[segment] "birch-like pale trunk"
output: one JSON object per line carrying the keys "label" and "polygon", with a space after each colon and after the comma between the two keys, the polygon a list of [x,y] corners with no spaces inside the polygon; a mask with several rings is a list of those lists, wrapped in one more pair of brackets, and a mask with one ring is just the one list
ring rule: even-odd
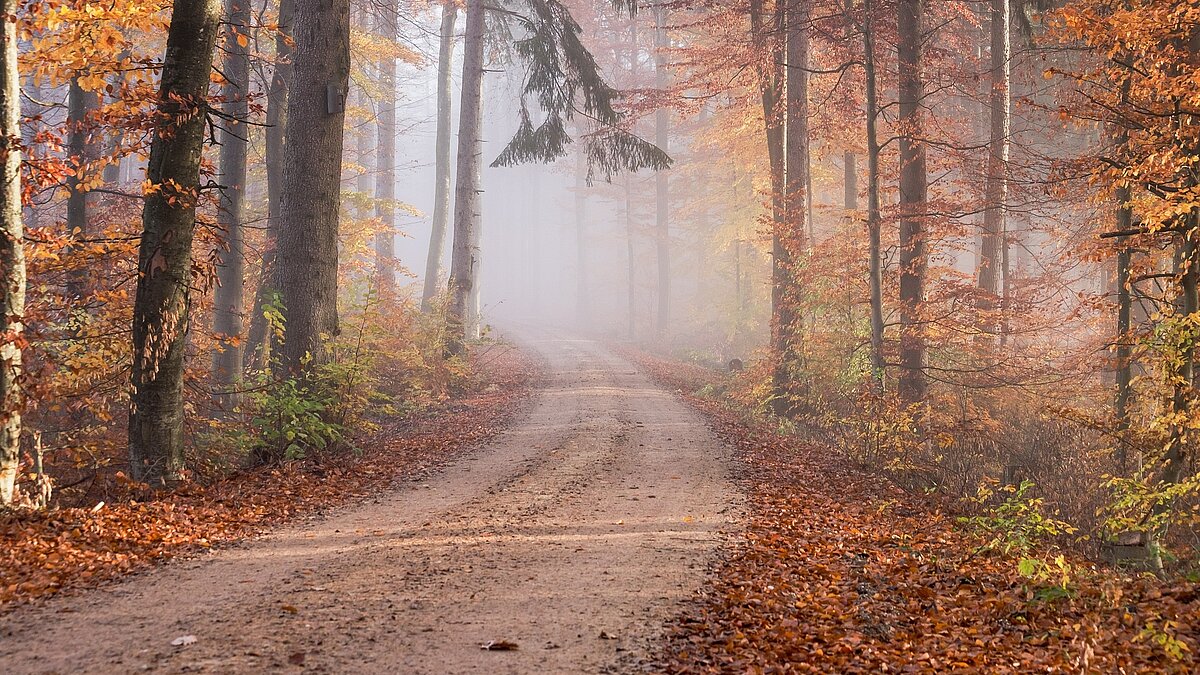
{"label": "birch-like pale trunk", "polygon": [[[24,235],[22,216],[20,100],[20,76],[18,66],[18,27],[15,21],[5,20],[1,29],[3,37],[3,62],[0,66],[0,193],[0,464],[0,507],[13,503],[16,495],[16,479],[19,468],[23,399],[20,383],[23,356],[20,342],[24,328],[26,269],[23,245]],[[0,11],[4,17],[16,17],[17,0],[2,0]]]}
{"label": "birch-like pale trunk", "polygon": [[479,214],[480,168],[480,146],[482,119],[482,94],[485,17],[486,8],[484,0],[469,0],[466,9],[464,55],[458,147],[451,271],[449,283],[450,303],[447,318],[447,352],[460,356],[465,353],[465,342],[468,330],[469,304],[476,279],[476,262],[477,252],[473,247]]}
{"label": "birch-like pale trunk", "polygon": [[451,167],[453,61],[454,46],[456,41],[455,28],[458,9],[454,2],[450,1],[443,5],[440,32],[437,90],[437,113],[435,151],[435,191],[431,234],[422,293],[422,311],[428,311],[439,289],[445,241],[451,209],[452,180]]}

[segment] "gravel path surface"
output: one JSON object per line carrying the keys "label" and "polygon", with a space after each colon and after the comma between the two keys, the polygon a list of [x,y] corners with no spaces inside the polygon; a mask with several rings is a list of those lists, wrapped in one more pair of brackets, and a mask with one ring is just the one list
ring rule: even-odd
{"label": "gravel path surface", "polygon": [[[528,330],[517,341],[544,359],[550,374],[525,413],[501,436],[428,478],[320,520],[285,527],[247,545],[167,565],[110,586],[20,610],[0,620],[0,668],[6,673],[209,672],[572,673],[629,671],[651,645],[666,618],[703,583],[706,563],[737,517],[740,498],[728,478],[727,450],[677,397],[656,387],[632,365],[597,343],[556,332]],[[485,651],[479,646],[491,642],[516,644],[512,651]]]}

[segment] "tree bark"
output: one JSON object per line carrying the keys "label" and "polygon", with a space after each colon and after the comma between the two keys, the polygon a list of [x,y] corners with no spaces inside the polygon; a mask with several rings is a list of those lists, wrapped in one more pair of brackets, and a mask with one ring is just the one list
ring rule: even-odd
{"label": "tree bark", "polygon": [[772,407],[778,413],[784,410],[788,403],[777,395],[785,386],[788,378],[787,371],[782,363],[790,348],[788,328],[796,323],[796,316],[787,295],[791,266],[788,247],[785,242],[786,225],[785,192],[786,167],[784,126],[777,119],[783,81],[782,63],[785,57],[770,36],[782,34],[786,27],[784,2],[777,2],[769,25],[762,0],[750,0],[750,22],[751,36],[759,51],[771,54],[764,65],[760,66],[759,82],[771,179],[772,233],[771,300],[771,350],[775,365],[772,377],[772,388],[777,397]]}
{"label": "tree bark", "polygon": [[786,116],[784,172],[784,218],[775,222],[773,245],[776,261],[773,285],[778,302],[776,314],[776,348],[773,378],[773,408],[778,415],[788,415],[795,403],[796,387],[803,356],[803,320],[798,307],[802,290],[796,275],[796,266],[804,249],[809,196],[808,95],[809,3],[805,0],[789,5],[786,18]]}
{"label": "tree bark", "polygon": [[295,0],[293,76],[287,111],[287,140],[284,146],[283,183],[280,198],[280,221],[287,225],[279,230],[275,277],[285,321],[285,332],[279,362],[284,372],[306,375],[306,360],[317,366],[326,360],[326,340],[338,334],[337,298],[338,230],[345,110],[350,68],[350,0]]}
{"label": "tree bark", "polygon": [[437,292],[440,280],[445,239],[449,221],[451,194],[451,160],[453,61],[457,5],[449,0],[443,4],[440,32],[440,46],[438,66],[437,105],[437,125],[435,147],[435,191],[431,235],[422,294],[422,311],[428,311]]}
{"label": "tree bark", "polygon": [[129,442],[132,478],[158,485],[179,478],[184,468],[183,439],[183,404],[184,360],[190,308],[190,281],[195,214],[199,193],[199,172],[205,134],[205,108],[214,50],[221,17],[220,0],[177,0],[173,8],[157,106],[157,118],[147,171],[150,188],[143,207],[143,230],[139,249],[138,278],[133,314],[133,355]]}
{"label": "tree bark", "polygon": [[868,155],[868,199],[867,222],[869,241],[869,266],[871,349],[872,375],[880,392],[884,390],[886,370],[886,362],[884,356],[883,290],[881,233],[882,225],[880,189],[880,155],[881,151],[877,128],[879,113],[874,38],[874,0],[865,0],[863,26],[866,111],[866,128]]}
{"label": "tree bark", "polygon": [[20,382],[22,374],[22,349],[24,325],[26,273],[23,245],[24,231],[22,218],[20,78],[18,64],[17,0],[2,0],[0,11],[3,15],[3,63],[0,67],[0,220],[0,346],[0,507],[13,503],[16,495],[16,479],[19,467],[23,400]]}
{"label": "tree bark", "polygon": [[910,405],[925,402],[927,392],[925,372],[926,348],[921,314],[927,265],[924,217],[928,192],[922,106],[924,95],[922,70],[923,60],[923,0],[898,0],[899,134],[900,186],[900,230],[899,253],[900,275],[900,320],[901,328],[898,393],[905,404]]}
{"label": "tree bark", "polygon": [[222,343],[213,354],[213,372],[217,390],[214,397],[219,409],[231,411],[241,403],[239,392],[243,362],[243,339],[245,264],[244,237],[244,204],[247,176],[248,126],[244,123],[249,117],[248,99],[250,78],[249,50],[239,42],[239,35],[248,40],[252,16],[249,0],[226,0],[227,26],[226,30],[224,74],[227,83],[223,86],[227,116],[220,137],[221,146],[219,155],[222,189],[218,213],[218,227],[225,236],[225,247],[219,251],[217,263],[218,283],[214,293],[213,331]]}
{"label": "tree bark", "polygon": [[[990,126],[985,194],[985,210],[982,231],[977,285],[981,295],[981,309],[992,310],[1001,294],[1001,275],[1003,271],[1003,243],[1006,227],[1006,206],[1008,190],[1007,170],[1010,148],[1011,77],[1010,72],[1010,0],[990,0],[990,53],[991,83],[988,101]],[[984,330],[989,333],[998,332],[998,326],[992,318],[985,318],[986,324]]]}
{"label": "tree bark", "polygon": [[278,236],[280,228],[280,199],[283,181],[283,155],[286,142],[287,109],[293,76],[291,35],[295,14],[295,0],[279,0],[275,53],[275,63],[266,99],[265,132],[265,158],[268,200],[268,215],[266,237],[260,268],[260,281],[255,296],[245,350],[247,366],[266,368],[270,355],[270,347],[264,308],[275,293],[276,287],[273,278]]}
{"label": "tree bark", "polygon": [[485,13],[484,0],[469,0],[467,4],[459,133],[452,256],[449,286],[450,304],[447,318],[448,352],[454,355],[464,355],[468,327],[468,306],[476,279],[477,252],[473,247],[479,214],[480,169],[479,145],[481,140]]}
{"label": "tree bark", "polygon": [[[669,331],[671,288],[669,211],[670,207],[669,174],[664,170],[657,172],[655,177],[656,193],[656,244],[658,279],[657,291],[657,332],[662,335]],[[655,8],[655,41],[656,45],[655,64],[655,86],[661,92],[668,86],[666,49],[671,45],[666,27],[667,8],[660,4]],[[669,139],[669,110],[660,106],[655,112],[655,145],[664,151],[668,151]]]}
{"label": "tree bark", "polygon": [[[70,81],[68,95],[68,154],[75,167],[75,173],[66,179],[68,191],[66,231],[74,241],[87,240],[91,229],[93,200],[86,189],[87,175],[98,158],[99,148],[92,139],[88,124],[88,115],[97,109],[99,102],[96,94],[81,89],[77,76]],[[88,265],[80,264],[69,276],[66,283],[67,296],[79,304],[88,294]]]}
{"label": "tree bark", "polygon": [[[376,216],[383,225],[375,240],[376,272],[380,292],[390,293],[395,286],[395,211],[397,106],[396,59],[387,55],[379,64],[380,73],[381,99],[377,118],[378,142],[376,161]],[[398,38],[397,5],[389,0],[379,7],[376,30],[390,42]]]}
{"label": "tree bark", "polygon": [[588,266],[587,208],[586,179],[587,167],[586,158],[582,148],[576,154],[577,159],[575,175],[574,196],[576,234],[576,317],[579,326],[586,327],[590,321],[591,313],[589,303]]}
{"label": "tree bark", "polygon": [[[637,238],[634,210],[634,200],[632,178],[631,174],[626,174],[624,182],[626,248],[627,258],[627,336],[630,341],[636,337],[637,311]],[[629,32],[629,77],[633,86],[637,86],[641,51],[639,43],[637,19],[630,19]]]}

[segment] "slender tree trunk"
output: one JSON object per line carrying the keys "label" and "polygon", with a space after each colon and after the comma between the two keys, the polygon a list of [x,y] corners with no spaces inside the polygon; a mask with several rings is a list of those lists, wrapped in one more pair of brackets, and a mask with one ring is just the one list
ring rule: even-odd
{"label": "slender tree trunk", "polygon": [[479,216],[480,158],[478,153],[482,121],[482,87],[484,58],[485,0],[468,0],[467,4],[458,152],[454,218],[454,231],[449,289],[451,300],[447,318],[448,350],[453,355],[464,355],[467,330],[468,306],[475,281],[476,257],[471,245],[475,240],[474,232]]}
{"label": "slender tree trunk", "polygon": [[[103,170],[102,179],[106,186],[112,188],[118,186],[122,181],[122,166],[126,160],[118,156],[121,151],[120,144],[120,135],[112,134],[108,139],[107,145],[104,149],[108,163],[106,163]],[[122,95],[121,89],[124,81],[123,74],[118,72],[111,75],[109,81],[110,95],[113,100],[119,100]]]}
{"label": "slender tree trunk", "polygon": [[[381,59],[379,76],[381,88],[381,98],[378,116],[378,147],[377,151],[376,216],[381,222],[383,229],[377,234],[375,242],[376,270],[380,291],[390,294],[395,284],[395,205],[397,113],[396,108],[397,91],[396,74],[396,59],[389,56]],[[397,5],[389,1],[378,8],[377,31],[390,41],[398,39]]]}
{"label": "slender tree trunk", "polygon": [[633,340],[636,335],[637,308],[636,303],[637,264],[636,255],[636,229],[633,211],[633,202],[632,177],[627,173],[624,183],[625,203],[625,219],[627,266],[627,310],[628,318],[627,333],[628,339]]}
{"label": "slender tree trunk", "polygon": [[900,370],[898,391],[903,402],[909,405],[925,402],[927,390],[925,372],[926,348],[922,318],[922,308],[927,261],[924,213],[927,206],[927,179],[923,116],[921,108],[924,96],[922,70],[923,34],[922,29],[924,0],[898,0],[899,128],[900,194],[900,311],[901,335],[899,355]]}
{"label": "slender tree trunk", "polygon": [[350,0],[296,0],[293,30],[294,40],[293,77],[287,112],[287,140],[284,147],[283,183],[280,198],[280,220],[287,226],[279,229],[275,276],[285,320],[285,336],[280,351],[280,364],[285,372],[299,373],[309,356],[314,364],[323,363],[326,357],[325,339],[338,335],[337,297],[338,233],[345,108],[350,68]]}
{"label": "slender tree trunk", "polygon": [[[1010,14],[1010,0],[990,0],[991,84],[988,97],[990,128],[985,194],[985,211],[981,239],[978,278],[982,309],[993,310],[1001,293],[1001,274],[1003,270],[1003,243],[1006,227],[1006,205],[1008,192],[1007,169],[1009,153],[1011,93],[1009,20]],[[992,318],[987,318],[985,330],[990,333],[997,333],[998,327]]]}
{"label": "slender tree trunk", "polygon": [[435,147],[435,189],[432,228],[422,295],[422,310],[428,311],[439,286],[445,239],[449,221],[451,192],[451,160],[453,61],[453,52],[456,39],[455,26],[458,11],[456,3],[448,1],[443,4],[440,34],[440,48],[438,66],[437,105],[437,125]]}
{"label": "slender tree trunk", "polygon": [[179,478],[184,468],[183,439],[183,404],[184,360],[190,308],[190,282],[195,215],[199,192],[199,172],[205,133],[205,108],[214,50],[222,12],[220,0],[177,0],[173,8],[157,106],[158,112],[147,171],[147,181],[152,188],[145,199],[133,317],[132,387],[129,426],[130,465],[133,479],[157,485]]}
{"label": "slender tree trunk", "polygon": [[20,76],[18,66],[18,33],[16,20],[17,0],[2,0],[0,11],[7,20],[3,21],[3,63],[0,67],[0,156],[3,160],[0,166],[0,290],[0,377],[0,507],[13,503],[16,495],[16,479],[19,468],[23,399],[20,383],[22,372],[22,345],[24,326],[26,271],[23,242],[21,167],[21,129]]}
{"label": "slender tree trunk", "polygon": [[777,116],[784,81],[781,63],[785,60],[772,36],[782,34],[786,26],[785,17],[786,3],[777,1],[769,26],[762,0],[750,0],[750,24],[752,37],[759,51],[770,55],[765,64],[760,66],[759,81],[771,178],[772,229],[771,314],[771,350],[775,365],[772,382],[776,397],[773,407],[777,413],[784,411],[789,402],[778,394],[787,387],[789,372],[784,363],[791,349],[790,327],[795,325],[797,319],[788,294],[791,271],[790,249],[786,243],[787,212],[785,206],[785,131]]}
{"label": "slender tree trunk", "polygon": [[275,293],[276,286],[273,277],[279,230],[281,229],[280,203],[283,181],[283,159],[286,140],[287,109],[293,76],[291,35],[295,16],[295,0],[279,0],[274,68],[266,99],[265,140],[266,172],[268,200],[268,216],[266,238],[260,269],[260,281],[255,296],[246,345],[247,366],[266,368],[270,355],[270,338],[267,334],[267,323],[263,312],[265,306]]}
{"label": "slender tree trunk", "polygon": [[[1129,415],[1128,411],[1131,394],[1132,372],[1132,347],[1130,343],[1132,324],[1132,296],[1130,286],[1131,251],[1129,247],[1124,247],[1118,252],[1117,263],[1117,307],[1116,354],[1117,364],[1114,415],[1119,429],[1123,431],[1129,429]],[[1131,224],[1130,209],[1122,203],[1117,217],[1118,228],[1124,221],[1126,231]],[[1126,445],[1122,441],[1117,448],[1117,459],[1122,471],[1126,471],[1128,456]]]}
{"label": "slender tree trunk", "polygon": [[218,281],[214,299],[213,331],[223,342],[213,355],[213,372],[217,387],[216,402],[222,410],[232,410],[240,404],[241,396],[237,391],[240,387],[243,364],[243,337],[245,265],[244,236],[244,203],[247,178],[248,127],[244,122],[249,116],[248,100],[250,77],[249,50],[238,38],[248,41],[252,17],[250,0],[226,0],[227,29],[224,49],[226,56],[223,70],[226,80],[224,91],[228,118],[221,134],[220,163],[222,190],[218,214],[218,226],[225,236],[225,248],[220,250],[217,263]]}
{"label": "slender tree trunk", "polygon": [[867,223],[869,238],[869,278],[870,296],[871,354],[872,374],[881,393],[885,385],[886,364],[884,352],[883,288],[881,235],[882,225],[880,189],[880,155],[881,151],[877,128],[880,111],[878,104],[876,65],[874,43],[874,0],[865,0],[863,34],[864,38],[865,92],[867,110],[866,119],[866,128],[868,155],[868,200]]}
{"label": "slender tree trunk", "polygon": [[[356,159],[360,169],[355,182],[358,204],[355,212],[360,220],[366,221],[376,217],[372,196],[377,184],[373,177],[377,156],[376,122],[378,121],[378,108],[374,107],[367,87],[377,79],[372,65],[369,61],[360,67],[362,72],[362,82],[354,93],[356,106],[366,111],[366,118],[356,131]],[[364,33],[370,33],[372,29],[372,12],[370,7],[362,6],[351,20],[355,22],[355,28]]]}
{"label": "slender tree trunk", "polygon": [[[637,249],[632,176],[626,173],[624,184],[627,267],[627,304],[628,322],[627,331],[628,339],[633,340],[636,336],[637,308],[636,304],[637,296],[636,286],[637,282]],[[636,18],[630,20],[630,44],[629,48],[630,70],[630,81],[636,86],[639,75],[640,50]]]}
{"label": "slender tree trunk", "polygon": [[576,231],[576,315],[579,326],[583,327],[589,324],[591,315],[589,296],[587,257],[588,244],[587,229],[587,160],[582,148],[576,153],[577,161],[575,176],[574,196]]}
{"label": "slender tree trunk", "polygon": [[809,3],[805,0],[791,4],[786,19],[786,105],[784,207],[784,219],[776,222],[774,239],[778,274],[772,282],[781,286],[777,291],[779,302],[777,314],[778,345],[782,349],[775,354],[773,379],[774,391],[773,406],[777,415],[788,415],[793,407],[803,353],[803,319],[799,309],[801,292],[796,269],[804,249],[809,196],[808,95]]}
{"label": "slender tree trunk", "polygon": [[[77,77],[70,80],[68,95],[68,153],[75,166],[75,173],[66,180],[68,190],[67,209],[67,231],[74,240],[86,240],[89,236],[93,218],[91,213],[93,202],[85,188],[89,172],[98,158],[98,147],[92,139],[88,124],[88,117],[98,106],[97,95],[81,88]],[[84,264],[71,272],[66,284],[67,296],[79,303],[88,295],[88,265]]]}
{"label": "slender tree trunk", "polygon": [[[658,277],[657,294],[657,332],[661,335],[669,331],[671,292],[670,246],[669,213],[670,207],[669,174],[664,170],[656,173],[655,179],[656,191],[656,244]],[[656,45],[655,64],[655,87],[663,92],[668,85],[667,58],[665,51],[671,45],[666,26],[668,9],[660,3],[655,10],[655,41]],[[655,143],[661,149],[667,152],[669,143],[669,110],[660,106],[655,112]]]}

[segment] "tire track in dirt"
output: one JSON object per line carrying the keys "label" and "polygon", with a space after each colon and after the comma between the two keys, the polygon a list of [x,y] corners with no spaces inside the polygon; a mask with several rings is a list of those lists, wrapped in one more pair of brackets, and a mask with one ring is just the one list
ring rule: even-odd
{"label": "tire track in dirt", "polygon": [[[736,520],[739,498],[728,478],[726,449],[677,397],[652,385],[635,367],[597,343],[554,331],[523,330],[517,340],[546,359],[549,377],[525,415],[489,444],[421,482],[404,485],[372,502],[317,521],[290,526],[245,546],[165,566],[129,580],[73,598],[61,598],[0,618],[0,661],[8,672],[293,672],[504,673],[619,671],[644,653],[674,609],[704,582],[704,569],[722,534]],[[516,651],[484,652],[479,644],[502,639],[519,645]],[[195,635],[196,643],[176,648],[170,642],[181,635]]]}

